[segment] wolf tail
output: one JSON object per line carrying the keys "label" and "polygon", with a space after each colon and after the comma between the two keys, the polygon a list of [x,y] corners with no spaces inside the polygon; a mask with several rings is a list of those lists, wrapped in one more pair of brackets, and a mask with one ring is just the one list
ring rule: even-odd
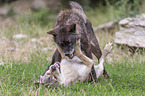
{"label": "wolf tail", "polygon": [[69,3],[71,7],[73,12],[79,14],[84,20],[86,24],[87,17],[84,12],[82,6],[76,2],[72,1],[69,2]]}
{"label": "wolf tail", "polygon": [[83,10],[82,6],[78,3],[73,1],[70,1],[69,3],[72,9],[76,9],[82,11],[83,11]]}

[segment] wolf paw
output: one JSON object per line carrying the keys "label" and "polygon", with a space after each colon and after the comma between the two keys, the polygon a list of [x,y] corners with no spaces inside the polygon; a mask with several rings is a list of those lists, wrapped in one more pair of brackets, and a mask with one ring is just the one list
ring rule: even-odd
{"label": "wolf paw", "polygon": [[111,51],[113,47],[113,43],[110,42],[107,44],[106,45],[103,52],[104,54],[105,55],[106,55],[111,52]]}

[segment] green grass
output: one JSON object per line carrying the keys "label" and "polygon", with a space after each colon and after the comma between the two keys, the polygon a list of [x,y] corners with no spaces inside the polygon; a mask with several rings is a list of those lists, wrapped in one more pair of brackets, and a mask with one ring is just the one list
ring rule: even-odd
{"label": "green grass", "polygon": [[145,91],[145,85],[144,87],[145,82],[144,77],[145,79],[145,69],[144,62],[137,63],[139,61],[135,61],[131,62],[127,59],[122,62],[115,62],[111,64],[105,64],[106,69],[110,75],[110,79],[104,79],[102,76],[100,80],[99,78],[99,83],[95,84],[83,83],[79,83],[75,85],[73,85],[67,88],[55,88],[57,89],[51,88],[46,88],[43,86],[39,86],[39,87],[33,84],[34,81],[38,80],[39,76],[40,75],[44,72],[46,67],[47,67],[48,63],[47,61],[43,59],[44,57],[41,58],[36,56],[34,61],[33,59],[31,63],[16,62],[14,61],[4,65],[5,66],[0,66],[0,95],[4,96],[9,95],[17,96],[20,95],[32,95],[32,96],[36,94],[39,95],[46,95],[73,96],[71,95],[78,96],[84,96],[82,95],[91,96],[99,95],[104,96],[132,96],[130,95],[137,96],[144,96],[145,94],[144,89]]}

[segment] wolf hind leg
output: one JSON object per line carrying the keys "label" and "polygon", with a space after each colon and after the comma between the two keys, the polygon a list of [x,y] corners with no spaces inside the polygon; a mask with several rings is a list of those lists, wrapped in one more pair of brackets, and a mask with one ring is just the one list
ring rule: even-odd
{"label": "wolf hind leg", "polygon": [[[98,78],[103,74],[106,79],[107,76],[108,79],[108,75],[106,71],[107,70],[104,70],[103,64],[107,55],[111,52],[112,48],[112,43],[108,42],[110,43],[106,44],[105,49],[104,47],[103,53],[100,59],[99,60],[99,64],[95,66],[96,74],[97,74],[97,78]],[[106,77],[105,77],[105,76],[106,76]]]}
{"label": "wolf hind leg", "polygon": [[[94,37],[92,37],[91,44],[91,50],[94,55],[98,58],[99,61],[102,55],[101,48],[100,50],[99,44],[96,38]],[[109,78],[109,76],[106,70],[105,69],[104,67],[103,74],[105,78]]]}

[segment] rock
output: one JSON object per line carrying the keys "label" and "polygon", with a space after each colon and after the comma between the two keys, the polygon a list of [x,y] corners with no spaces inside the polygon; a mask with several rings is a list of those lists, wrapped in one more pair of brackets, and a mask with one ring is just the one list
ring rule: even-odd
{"label": "rock", "polygon": [[6,6],[0,9],[0,15],[3,16],[7,16],[7,15],[11,9],[10,7]]}
{"label": "rock", "polygon": [[17,34],[12,37],[15,39],[23,39],[28,38],[28,36],[24,34]]}
{"label": "rock", "polygon": [[43,8],[47,9],[47,8],[52,11],[56,11],[60,10],[61,5],[61,1],[59,0],[33,0],[32,5],[31,3],[31,8],[36,11],[37,11]]}
{"label": "rock", "polygon": [[133,18],[129,17],[131,18],[126,18],[122,20],[119,22],[120,28],[120,30],[119,31],[115,33],[115,38],[114,42],[117,44],[121,44],[126,45],[130,47],[145,48],[145,14],[140,14],[142,15],[135,15],[137,16]]}
{"label": "rock", "polygon": [[127,25],[129,23],[129,19],[130,19],[132,18],[127,18],[122,20],[118,23],[121,25]]}
{"label": "rock", "polygon": [[32,9],[36,10],[40,10],[42,8],[47,8],[47,4],[46,4],[45,0],[34,0],[34,3],[33,1],[31,8],[32,6]]}
{"label": "rock", "polygon": [[97,27],[93,28],[93,30],[97,32],[100,31],[111,31],[117,29],[117,20],[113,20],[115,21],[111,21],[107,23],[100,25]]}

